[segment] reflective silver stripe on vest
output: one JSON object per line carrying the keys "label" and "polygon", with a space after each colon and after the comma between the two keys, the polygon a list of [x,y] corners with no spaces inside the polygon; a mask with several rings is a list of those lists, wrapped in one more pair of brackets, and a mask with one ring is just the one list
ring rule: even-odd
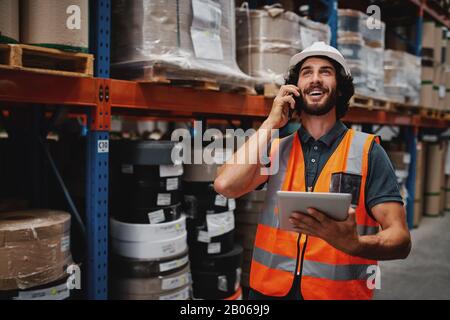
{"label": "reflective silver stripe on vest", "polygon": [[352,139],[350,149],[348,155],[346,172],[359,175],[362,175],[362,168],[363,154],[364,146],[366,142],[369,135],[365,133],[357,131],[354,131],[354,135]]}
{"label": "reflective silver stripe on vest", "polygon": [[379,231],[379,227],[377,226],[371,226],[361,225],[357,225],[357,230],[358,234],[362,236],[365,235],[374,235],[378,233]]}
{"label": "reflective silver stripe on vest", "polygon": [[253,254],[253,260],[268,267],[268,268],[275,269],[292,273],[295,272],[296,260],[291,258],[271,253],[257,247],[254,247]]}
{"label": "reflective silver stripe on vest", "polygon": [[264,205],[262,213],[260,216],[259,223],[265,225],[275,228],[278,228],[279,222],[277,217],[274,213],[275,208],[277,205],[277,199],[276,195],[277,191],[281,190],[284,180],[287,169],[290,154],[293,144],[293,138],[295,137],[295,133],[289,136],[281,139],[279,144],[278,153],[278,157],[274,157],[276,158],[271,161],[278,161],[278,168],[279,168],[277,173],[269,177],[268,182],[266,196]]}
{"label": "reflective silver stripe on vest", "polygon": [[334,265],[306,260],[304,260],[303,265],[302,272],[302,276],[309,276],[313,277],[339,281],[360,280],[367,280],[368,278],[373,272],[369,269],[370,265]]}

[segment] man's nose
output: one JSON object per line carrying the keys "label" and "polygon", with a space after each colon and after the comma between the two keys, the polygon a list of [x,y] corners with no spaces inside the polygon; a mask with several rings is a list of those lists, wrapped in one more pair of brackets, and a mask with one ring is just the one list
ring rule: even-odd
{"label": "man's nose", "polygon": [[312,79],[311,80],[313,84],[320,83],[321,83],[322,80],[319,72],[314,72],[312,76]]}

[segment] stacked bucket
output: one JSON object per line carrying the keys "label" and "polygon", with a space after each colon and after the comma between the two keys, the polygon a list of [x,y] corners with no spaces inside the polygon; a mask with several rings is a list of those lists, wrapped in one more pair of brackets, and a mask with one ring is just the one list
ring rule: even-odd
{"label": "stacked bucket", "polygon": [[234,233],[235,223],[234,218],[235,200],[226,198],[215,192],[213,184],[216,175],[217,165],[197,164],[185,165],[185,173],[183,178],[184,200],[186,212],[188,216],[187,224],[188,228],[188,239],[193,282],[193,293],[194,299],[216,300],[238,300],[242,298],[242,291],[240,286],[242,255],[242,247],[234,243]]}
{"label": "stacked bucket", "polygon": [[113,298],[118,299],[147,300],[186,300],[191,298],[191,279],[187,243],[186,218],[181,212],[182,193],[181,188],[181,177],[183,173],[183,167],[173,163],[171,158],[172,150],[180,146],[172,142],[158,141],[118,141],[112,144],[111,163],[112,172],[111,195],[111,243],[112,249],[111,264],[112,281],[111,285]]}

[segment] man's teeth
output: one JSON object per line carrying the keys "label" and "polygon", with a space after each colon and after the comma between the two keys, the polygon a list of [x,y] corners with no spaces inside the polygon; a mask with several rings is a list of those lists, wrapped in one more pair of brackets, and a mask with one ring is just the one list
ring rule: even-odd
{"label": "man's teeth", "polygon": [[323,92],[321,91],[312,91],[310,94],[310,95],[315,96],[321,95]]}

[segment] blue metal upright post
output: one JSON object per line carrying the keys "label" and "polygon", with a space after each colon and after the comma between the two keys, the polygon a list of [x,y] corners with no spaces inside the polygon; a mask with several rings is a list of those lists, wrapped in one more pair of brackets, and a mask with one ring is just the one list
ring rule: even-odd
{"label": "blue metal upright post", "polygon": [[331,34],[331,40],[330,42],[331,46],[335,47],[336,49],[337,45],[337,41],[338,21],[338,0],[326,0],[325,2],[329,3],[328,4],[328,25],[330,26]]}
{"label": "blue metal upright post", "polygon": [[[107,299],[108,265],[108,213],[109,153],[108,155],[110,110],[107,106],[109,102],[109,89],[106,85],[107,80],[98,79],[98,105],[89,116],[89,130],[87,134],[87,160],[86,217],[88,245],[87,256],[87,293],[88,299],[95,299],[102,300]],[[108,78],[110,67],[110,38],[111,0],[92,0],[90,8],[90,50],[95,56],[95,76],[101,78]]]}

